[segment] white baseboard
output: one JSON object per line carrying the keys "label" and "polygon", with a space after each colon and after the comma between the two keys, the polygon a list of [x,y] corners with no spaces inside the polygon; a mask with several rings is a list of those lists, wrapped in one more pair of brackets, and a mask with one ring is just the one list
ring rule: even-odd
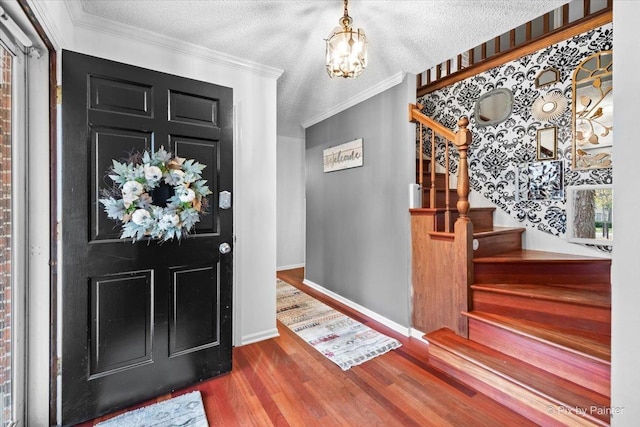
{"label": "white baseboard", "polygon": [[269,330],[242,336],[241,340],[242,342],[237,346],[242,346],[269,339],[279,337],[279,333],[276,327],[273,329]]}
{"label": "white baseboard", "polygon": [[429,343],[428,340],[427,340],[422,337],[426,334],[425,333],[419,330],[414,328],[410,328],[410,336],[423,342],[428,344]]}
{"label": "white baseboard", "polygon": [[300,263],[302,264],[296,264],[281,266],[277,266],[276,269],[278,271],[287,270],[305,267],[305,263]]}
{"label": "white baseboard", "polygon": [[304,279],[303,283],[308,286],[329,297],[357,311],[362,314],[407,337],[410,337],[410,328],[402,325],[374,312],[371,310],[352,301],[309,280]]}

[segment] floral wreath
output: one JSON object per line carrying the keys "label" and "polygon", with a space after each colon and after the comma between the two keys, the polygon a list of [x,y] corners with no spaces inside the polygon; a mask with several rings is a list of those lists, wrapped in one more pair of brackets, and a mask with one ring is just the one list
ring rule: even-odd
{"label": "floral wreath", "polygon": [[[162,147],[152,154],[146,151],[141,155],[137,153],[132,155],[125,164],[114,160],[107,176],[115,183],[113,187],[102,191],[103,198],[99,200],[109,218],[122,222],[121,239],[132,238],[133,242],[149,237],[163,241],[171,240],[175,238],[179,240],[190,232],[206,212],[207,204],[206,196],[212,193],[201,176],[202,171],[206,166],[193,160],[174,157]],[[162,200],[161,191],[166,197]]]}

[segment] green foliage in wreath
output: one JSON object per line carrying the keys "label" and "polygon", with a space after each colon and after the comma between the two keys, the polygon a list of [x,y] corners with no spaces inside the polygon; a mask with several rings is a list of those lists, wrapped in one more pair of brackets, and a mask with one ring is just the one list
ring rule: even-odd
{"label": "green foliage in wreath", "polygon": [[[122,223],[121,239],[132,238],[134,242],[147,237],[163,241],[181,238],[191,232],[195,225],[206,212],[206,198],[211,192],[201,174],[206,166],[192,160],[173,156],[162,147],[153,153],[145,152],[141,154],[132,155],[128,162],[122,163],[115,160],[107,174],[114,184],[112,188],[103,191],[103,197],[99,200],[109,218]],[[172,188],[174,194],[167,199],[165,207],[157,206],[153,199],[154,189],[166,184]]]}

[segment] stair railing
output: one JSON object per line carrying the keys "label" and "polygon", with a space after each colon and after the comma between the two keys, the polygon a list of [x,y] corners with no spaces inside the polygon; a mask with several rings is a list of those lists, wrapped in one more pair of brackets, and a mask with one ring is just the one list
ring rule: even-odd
{"label": "stair railing", "polygon": [[417,96],[419,97],[495,67],[511,60],[525,56],[538,50],[542,47],[549,46],[583,32],[588,29],[595,28],[612,20],[613,0],[600,1],[584,0],[573,0],[562,6],[539,17],[477,46],[443,62],[417,75]]}
{"label": "stair railing", "polygon": [[[424,126],[431,130],[431,179],[429,208],[411,209],[412,251],[412,277],[413,291],[412,326],[426,333],[446,326],[462,336],[468,336],[468,319],[461,313],[469,310],[469,287],[473,281],[473,225],[469,217],[469,178],[467,158],[467,152],[472,141],[472,133],[468,128],[469,120],[463,116],[458,122],[459,130],[455,133],[422,113],[419,105],[409,104],[409,120],[418,124],[420,135],[419,184],[423,186]],[[445,155],[445,231],[439,231],[442,209],[435,206],[436,198],[435,180],[436,135],[444,139]],[[449,206],[449,141],[455,145],[459,153],[457,188],[458,201],[456,205],[458,217],[451,231],[451,210]]]}
{"label": "stair railing", "polygon": [[451,217],[450,194],[449,190],[450,181],[449,145],[451,141],[458,149],[460,161],[458,167],[457,193],[459,198],[456,207],[458,211],[458,219],[468,220],[469,204],[468,200],[469,188],[469,181],[467,157],[467,151],[472,140],[472,133],[467,127],[469,123],[468,117],[461,117],[458,122],[459,130],[454,132],[421,112],[421,105],[409,104],[409,120],[419,125],[419,147],[420,157],[419,161],[418,182],[420,189],[424,193],[424,163],[423,165],[425,143],[424,138],[424,128],[431,130],[431,149],[429,201],[428,205],[429,209],[437,209],[436,166],[435,160],[437,147],[436,136],[444,139],[444,151],[445,163],[444,167],[445,189],[445,218],[444,222],[445,232],[451,232]]}

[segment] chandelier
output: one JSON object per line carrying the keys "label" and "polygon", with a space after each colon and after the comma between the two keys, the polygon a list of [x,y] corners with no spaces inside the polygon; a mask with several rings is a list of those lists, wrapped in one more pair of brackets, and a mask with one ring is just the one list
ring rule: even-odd
{"label": "chandelier", "polygon": [[326,41],[326,68],[330,77],[355,78],[362,74],[367,65],[366,37],[362,29],[352,29],[352,19],[348,14],[347,6],[349,0],[344,0],[344,15],[339,20],[340,26],[334,29]]}

